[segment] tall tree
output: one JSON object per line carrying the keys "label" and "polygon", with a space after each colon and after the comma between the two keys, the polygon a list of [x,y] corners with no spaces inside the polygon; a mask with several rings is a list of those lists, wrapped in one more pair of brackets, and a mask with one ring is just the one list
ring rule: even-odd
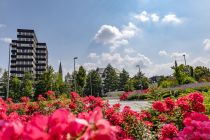
{"label": "tall tree", "polygon": [[70,74],[69,72],[68,72],[65,77],[65,84],[67,88],[67,92],[73,91],[73,78]]}
{"label": "tall tree", "polygon": [[6,96],[8,88],[8,72],[6,71],[4,71],[2,77],[1,76],[2,84],[2,88],[0,90],[2,91],[0,92],[4,94],[2,95],[6,97]]}
{"label": "tall tree", "polygon": [[21,96],[26,96],[31,97],[33,93],[33,78],[30,72],[26,72],[24,75],[21,86]]}
{"label": "tall tree", "polygon": [[11,76],[10,89],[9,97],[13,98],[14,101],[18,101],[20,99],[21,95],[21,81],[17,76],[13,76],[12,78]]}
{"label": "tall tree", "polygon": [[123,69],[119,76],[119,90],[124,90],[124,88],[129,79],[129,73],[124,69]]}
{"label": "tall tree", "polygon": [[96,70],[92,70],[92,71],[88,73],[86,81],[86,84],[84,92],[85,92],[85,95],[102,96],[101,94],[101,90],[102,84],[101,78],[99,74]]}
{"label": "tall tree", "polygon": [[77,91],[78,92],[82,95],[84,90],[84,88],[86,81],[86,70],[82,67],[84,66],[80,66],[79,69],[78,73],[76,75]]}
{"label": "tall tree", "polygon": [[35,88],[35,97],[38,97],[39,94],[43,94],[44,96],[44,92],[45,94],[48,90],[52,90],[52,88],[54,81],[54,76],[55,78],[54,73],[54,71],[52,67],[50,65],[46,72],[42,74],[37,82],[36,81]]}
{"label": "tall tree", "polygon": [[109,64],[108,64],[106,68],[104,73],[105,77],[104,82],[104,88],[105,92],[116,91],[118,89],[119,79],[117,74],[114,68]]}

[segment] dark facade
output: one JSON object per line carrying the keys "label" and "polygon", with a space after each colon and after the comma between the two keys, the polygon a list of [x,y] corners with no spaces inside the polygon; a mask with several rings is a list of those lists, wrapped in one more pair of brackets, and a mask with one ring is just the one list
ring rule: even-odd
{"label": "dark facade", "polygon": [[29,72],[36,76],[36,77],[46,71],[48,66],[48,52],[46,43],[42,43],[38,42],[36,35],[34,31],[35,30],[23,29],[17,29],[17,40],[12,40],[12,43],[10,44],[11,48],[11,67],[10,71],[11,75],[17,75],[15,76],[22,78],[25,72]]}

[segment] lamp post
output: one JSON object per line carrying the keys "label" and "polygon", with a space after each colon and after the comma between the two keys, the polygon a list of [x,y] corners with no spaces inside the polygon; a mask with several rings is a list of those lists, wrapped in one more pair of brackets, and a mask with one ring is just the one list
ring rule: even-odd
{"label": "lamp post", "polygon": [[6,100],[9,96],[9,91],[10,77],[10,60],[11,62],[10,57],[11,49],[11,45],[9,45],[9,54],[8,67],[8,82],[7,80],[8,84],[7,82],[8,86],[7,84],[7,89]]}
{"label": "lamp post", "polygon": [[76,92],[76,81],[75,68],[75,62],[77,58],[78,60],[78,57],[74,57],[73,60],[74,58],[74,89]]}
{"label": "lamp post", "polygon": [[186,61],[185,54],[183,54],[185,65],[186,67]]}
{"label": "lamp post", "polygon": [[90,83],[91,95],[92,97],[92,72],[90,70]]}

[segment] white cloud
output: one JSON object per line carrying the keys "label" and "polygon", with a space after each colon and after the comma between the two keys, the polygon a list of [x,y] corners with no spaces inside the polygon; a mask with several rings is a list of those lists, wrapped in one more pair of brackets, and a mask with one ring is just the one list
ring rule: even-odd
{"label": "white cloud", "polygon": [[203,42],[204,51],[205,50],[210,50],[210,39],[205,39]]}
{"label": "white cloud", "polygon": [[162,20],[163,23],[166,24],[181,24],[183,21],[174,14],[167,14],[169,15],[165,15]]}
{"label": "white cloud", "polygon": [[150,20],[150,16],[149,15],[146,11],[143,11],[139,14],[134,16],[134,18],[135,18],[140,21],[142,22],[146,22]]}
{"label": "white cloud", "polygon": [[164,50],[161,50],[158,52],[159,56],[167,56],[173,58],[175,58],[177,60],[182,60],[183,58],[183,56],[184,54],[186,58],[189,57],[189,54],[185,52],[172,52],[170,53]]}
{"label": "white cloud", "polygon": [[154,13],[152,14],[151,15],[151,20],[154,22],[159,22],[160,17],[155,13]]}
{"label": "white cloud", "polygon": [[130,47],[127,48],[125,48],[124,51],[126,54],[133,53],[136,51],[132,48]]}
{"label": "white cloud", "polygon": [[6,38],[0,38],[1,42],[2,40],[3,42],[8,44],[11,43],[12,39],[8,37],[4,37]]}
{"label": "white cloud", "polygon": [[4,24],[0,24],[0,28],[5,28],[7,26]]}
{"label": "white cloud", "polygon": [[88,56],[88,58],[93,59],[98,59],[100,57],[95,53],[90,53]]}
{"label": "white cloud", "polygon": [[123,26],[122,30],[121,30],[114,26],[108,25],[102,25],[99,30],[96,34],[94,38],[94,41],[98,43],[101,43],[105,45],[109,45],[111,49],[112,50],[113,50],[118,47],[126,45],[129,43],[129,39],[135,36],[139,30],[134,24],[130,22],[127,26]]}
{"label": "white cloud", "polygon": [[145,23],[146,22],[150,22],[157,23],[161,20],[163,24],[173,24],[175,25],[183,23],[183,20],[182,19],[177,17],[177,15],[173,14],[169,14],[165,15],[161,18],[157,13],[149,13],[146,11],[144,11],[139,14],[134,15],[134,18],[141,22]]}
{"label": "white cloud", "polygon": [[141,22],[149,22],[150,21],[155,22],[159,22],[160,17],[155,13],[150,13],[152,14],[145,12],[147,11],[144,11],[139,14],[135,15],[134,14],[134,18]]}
{"label": "white cloud", "polygon": [[105,67],[108,63],[112,64],[112,65],[120,70],[120,69],[124,68],[131,72],[131,74],[135,74],[136,72],[136,65],[138,64],[142,67],[140,68],[144,68],[150,65],[152,65],[152,63],[150,59],[144,55],[140,53],[136,53],[133,55],[119,53],[113,52],[109,53],[103,53],[96,55],[99,57],[91,60],[93,64],[99,67]]}
{"label": "white cloud", "polygon": [[97,68],[96,64],[94,63],[84,63],[83,66],[87,71],[89,71]]}
{"label": "white cloud", "polygon": [[161,50],[161,52],[160,50],[158,54],[161,56],[168,56],[168,54],[165,50]]}
{"label": "white cloud", "polygon": [[183,57],[184,54],[186,57],[189,57],[189,54],[184,52],[173,52],[173,54],[172,52],[170,56],[173,58],[178,58],[178,59]]}

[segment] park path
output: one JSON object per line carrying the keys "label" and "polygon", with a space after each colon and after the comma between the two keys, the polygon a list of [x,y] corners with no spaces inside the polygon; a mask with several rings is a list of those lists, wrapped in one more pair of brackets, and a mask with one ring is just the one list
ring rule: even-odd
{"label": "park path", "polygon": [[108,100],[110,105],[115,105],[113,104],[120,103],[121,105],[121,109],[120,107],[121,111],[125,106],[127,106],[131,107],[132,110],[137,111],[139,112],[140,110],[145,109],[150,106],[150,103],[147,101],[120,101],[119,99],[115,98],[109,98]]}

